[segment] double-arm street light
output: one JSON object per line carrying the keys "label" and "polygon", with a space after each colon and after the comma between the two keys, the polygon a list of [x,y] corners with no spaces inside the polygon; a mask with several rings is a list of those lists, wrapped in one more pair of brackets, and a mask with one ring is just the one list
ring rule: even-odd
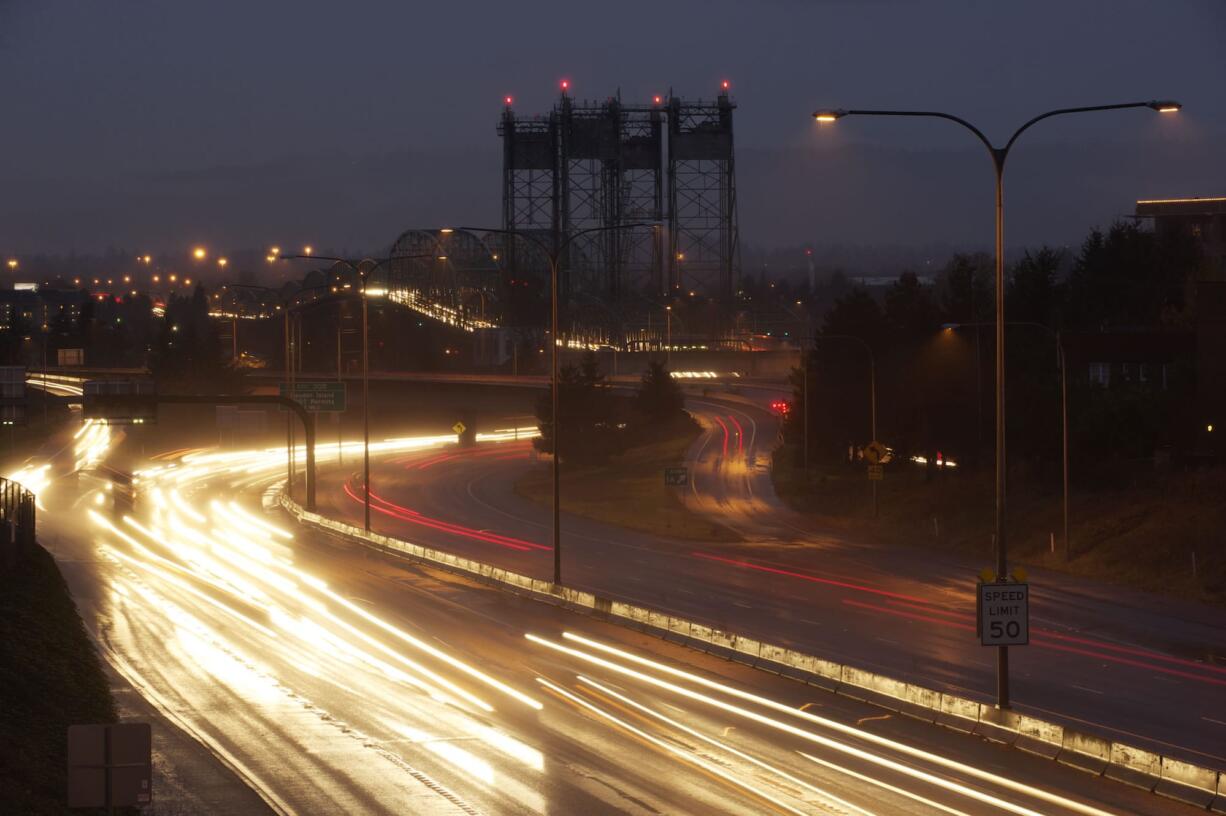
{"label": "double-arm street light", "polygon": [[[1003,176],[1007,158],[1020,135],[1038,122],[1055,116],[1136,108],[1147,108],[1162,113],[1174,113],[1181,110],[1181,104],[1172,100],[1151,100],[1125,103],[1056,109],[1033,117],[1015,131],[1003,147],[997,147],[976,127],[964,119],[947,113],[932,111],[843,109],[825,109],[816,111],[812,116],[818,123],[830,123],[849,115],[891,116],[939,118],[955,122],[970,131],[987,149],[992,160],[995,176],[995,219],[996,351],[995,504],[995,522],[996,574],[998,580],[1006,580],[1008,570],[1005,531],[1005,386],[1004,343],[1005,337],[1004,278]],[[1008,668],[1008,646],[999,646],[997,654],[997,706],[1002,709],[1009,707]]]}
{"label": "double-arm street light", "polygon": [[564,252],[576,239],[589,234],[646,227],[659,227],[657,223],[643,222],[594,227],[571,232],[558,242],[554,232],[554,240],[549,242],[530,232],[509,229],[480,227],[458,227],[441,229],[440,233],[446,235],[451,234],[458,230],[506,235],[526,239],[536,245],[547,257],[550,267],[551,313],[551,413],[553,450],[552,463],[554,584],[562,584],[560,535],[560,442],[559,389],[559,270],[560,260]]}

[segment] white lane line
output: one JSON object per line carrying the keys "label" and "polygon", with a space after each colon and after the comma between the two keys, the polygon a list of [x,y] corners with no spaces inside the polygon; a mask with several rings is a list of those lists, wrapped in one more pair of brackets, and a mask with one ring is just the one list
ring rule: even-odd
{"label": "white lane line", "polygon": [[738,600],[733,600],[732,602],[735,606],[748,609],[753,608],[752,605]]}
{"label": "white lane line", "polygon": [[1226,722],[1212,718],[1208,717],[1201,717],[1202,720],[1222,726],[1226,726]]}
{"label": "white lane line", "polygon": [[1098,690],[1081,686],[1074,684],[1069,684],[1072,688],[1091,693],[1102,696],[1103,692]]}

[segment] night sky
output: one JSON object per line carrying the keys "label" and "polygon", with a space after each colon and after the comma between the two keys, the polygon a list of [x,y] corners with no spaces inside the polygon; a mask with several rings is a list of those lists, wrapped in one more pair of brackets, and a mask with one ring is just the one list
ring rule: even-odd
{"label": "night sky", "polygon": [[947,123],[851,117],[820,131],[808,116],[817,107],[924,107],[964,115],[1001,142],[1028,116],[1054,107],[1174,97],[1187,107],[1176,117],[1135,110],[1046,123],[1027,134],[1012,161],[1007,182],[1009,244],[1077,244],[1089,228],[1130,212],[1137,197],[1226,194],[1226,2],[1097,0],[1044,2],[734,2],[636,0],[598,5],[585,2],[334,2],[0,0],[0,252],[168,251],[200,242],[219,249],[305,243],[347,251],[377,251],[406,227],[498,222],[500,150],[495,125],[505,94],[525,113],[544,112],[566,76],[578,97],[643,100],[672,88],[681,97],[712,97],[726,77],[738,106],[736,127],[742,244],[749,247],[872,245],[987,248],[992,240],[990,160],[970,135]]}

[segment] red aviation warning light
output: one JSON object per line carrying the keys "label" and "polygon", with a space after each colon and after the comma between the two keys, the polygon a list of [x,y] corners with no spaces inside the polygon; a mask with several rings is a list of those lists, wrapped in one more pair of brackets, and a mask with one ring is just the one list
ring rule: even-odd
{"label": "red aviation warning light", "polygon": [[662,104],[662,95],[654,95],[653,98],[653,104],[658,105]]}
{"label": "red aviation warning light", "polygon": [[513,103],[513,97],[509,95],[504,97],[505,106],[510,107]]}
{"label": "red aviation warning light", "polygon": [[730,89],[730,82],[726,79],[721,82],[721,89],[726,92]]}
{"label": "red aviation warning light", "polygon": [[569,92],[570,87],[570,83],[568,79],[562,79],[560,82],[560,88],[563,93]]}

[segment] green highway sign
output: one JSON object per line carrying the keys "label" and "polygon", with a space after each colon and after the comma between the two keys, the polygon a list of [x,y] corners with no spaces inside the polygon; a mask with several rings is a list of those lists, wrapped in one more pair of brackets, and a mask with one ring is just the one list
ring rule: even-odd
{"label": "green highway sign", "polygon": [[305,410],[313,412],[344,412],[346,408],[346,386],[344,382],[328,381],[302,381],[293,383],[288,386],[284,383],[279,384],[279,392],[282,397],[288,397],[301,405]]}

